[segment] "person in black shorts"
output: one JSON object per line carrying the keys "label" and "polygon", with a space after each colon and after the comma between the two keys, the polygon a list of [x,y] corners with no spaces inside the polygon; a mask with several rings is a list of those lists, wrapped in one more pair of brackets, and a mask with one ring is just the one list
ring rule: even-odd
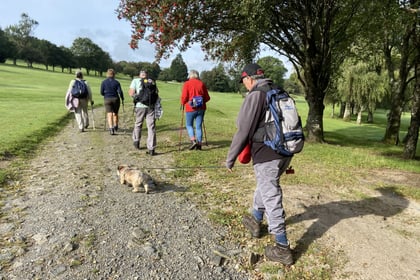
{"label": "person in black shorts", "polygon": [[122,89],[119,81],[115,79],[115,71],[112,69],[108,69],[106,75],[107,79],[103,80],[101,84],[100,92],[103,97],[104,95],[104,104],[107,115],[107,119],[108,123],[109,131],[112,136],[118,129],[118,114],[120,106],[120,97],[122,102],[124,102],[124,97]]}

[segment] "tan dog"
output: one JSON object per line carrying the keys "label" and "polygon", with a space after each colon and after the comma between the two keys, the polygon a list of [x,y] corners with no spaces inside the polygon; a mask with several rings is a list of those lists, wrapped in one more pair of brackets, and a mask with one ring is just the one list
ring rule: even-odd
{"label": "tan dog", "polygon": [[127,165],[119,165],[117,171],[117,173],[120,178],[120,183],[122,184],[126,184],[133,187],[132,193],[133,192],[139,192],[139,188],[142,184],[143,185],[146,195],[149,191],[149,186],[153,184],[153,181],[151,177],[146,173],[138,169],[130,167]]}

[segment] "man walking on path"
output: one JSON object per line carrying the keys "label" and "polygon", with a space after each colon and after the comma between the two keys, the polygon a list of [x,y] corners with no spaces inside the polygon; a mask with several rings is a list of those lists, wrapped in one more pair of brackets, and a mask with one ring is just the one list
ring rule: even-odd
{"label": "man walking on path", "polygon": [[[159,98],[158,94],[158,90],[154,80],[150,79],[146,70],[141,70],[138,78],[133,79],[129,88],[129,95],[132,96],[135,104],[135,122],[132,137],[135,149],[140,149],[140,142],[143,123],[145,119],[146,122],[148,133],[146,145],[148,150],[147,153],[151,156],[156,155],[155,149],[157,144],[156,135],[156,128],[155,123],[156,119],[155,110],[155,105]],[[154,93],[147,91],[145,87],[149,85],[155,89]],[[143,97],[147,94],[151,94],[146,98]]]}
{"label": "man walking on path", "polygon": [[268,259],[288,265],[293,264],[293,259],[286,233],[285,217],[285,213],[282,202],[282,190],[279,183],[280,176],[286,169],[291,161],[291,157],[285,157],[277,153],[268,146],[261,142],[252,141],[255,132],[258,128],[263,126],[265,121],[266,103],[266,93],[274,85],[270,79],[265,79],[263,69],[257,64],[247,64],[242,72],[240,82],[247,88],[249,92],[245,98],[237,118],[237,131],[234,136],[227,156],[226,167],[231,172],[237,157],[250,141],[252,140],[251,152],[257,184],[253,201],[252,214],[243,217],[243,224],[251,233],[253,237],[260,238],[262,220],[265,214],[267,218],[269,232],[275,236],[275,245],[267,246],[265,250],[265,254]]}

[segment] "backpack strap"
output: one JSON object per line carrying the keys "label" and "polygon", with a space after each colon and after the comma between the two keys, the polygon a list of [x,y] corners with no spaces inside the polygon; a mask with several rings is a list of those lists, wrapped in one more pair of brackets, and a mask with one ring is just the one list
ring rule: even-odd
{"label": "backpack strap", "polygon": [[[258,124],[256,129],[250,141],[253,142],[259,143],[264,142],[265,128],[265,116]],[[271,88],[269,84],[265,84],[262,86],[256,87],[253,91],[262,91],[261,98],[264,98],[264,105],[263,110],[265,113],[268,108],[266,100],[266,94]]]}
{"label": "backpack strap", "polygon": [[[266,133],[265,126],[266,124],[265,119],[265,115],[264,113],[264,118],[260,121],[254,134],[252,138],[252,142],[256,142],[263,143],[264,141],[264,137]],[[273,89],[275,89],[280,88],[274,84],[268,83],[267,83],[254,89],[254,91],[260,91],[264,93],[264,109],[263,107],[264,112],[270,110],[269,105],[267,102],[267,92]]]}

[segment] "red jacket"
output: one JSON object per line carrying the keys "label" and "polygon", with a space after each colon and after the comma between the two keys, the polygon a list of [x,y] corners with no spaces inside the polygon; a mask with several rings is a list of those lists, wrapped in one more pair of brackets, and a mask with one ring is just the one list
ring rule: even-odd
{"label": "red jacket", "polygon": [[[192,112],[198,110],[206,110],[206,104],[210,99],[210,95],[209,97],[208,91],[205,85],[200,79],[192,78],[190,79],[184,83],[182,90],[181,100],[181,104],[185,106],[185,111],[188,112]],[[191,102],[193,96],[202,96],[204,101],[203,107],[199,108],[200,109],[195,109],[190,106],[190,100]]]}

